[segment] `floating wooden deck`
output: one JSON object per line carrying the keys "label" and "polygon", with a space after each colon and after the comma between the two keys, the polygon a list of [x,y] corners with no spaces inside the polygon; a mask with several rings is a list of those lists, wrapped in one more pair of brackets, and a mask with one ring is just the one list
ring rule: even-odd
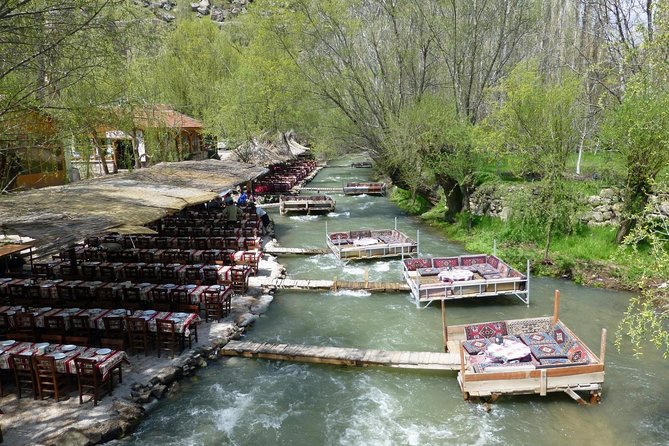
{"label": "floating wooden deck", "polygon": [[391,351],[305,345],[293,344],[277,344],[236,341],[231,341],[220,351],[227,356],[236,356],[277,360],[362,367],[375,366],[382,366],[396,368],[426,370],[460,370],[460,355],[455,353],[407,351]]}
{"label": "floating wooden deck", "polygon": [[343,193],[343,188],[341,187],[336,188],[328,187],[299,187],[298,191],[311,191],[322,192]]}
{"label": "floating wooden deck", "polygon": [[366,281],[358,282],[352,281],[322,280],[289,279],[281,278],[255,277],[249,277],[249,286],[260,287],[274,287],[282,289],[317,290],[332,290],[336,291],[342,289],[376,291],[408,291],[409,287],[406,283],[396,282],[372,282]]}
{"label": "floating wooden deck", "polygon": [[272,244],[268,244],[263,248],[263,252],[268,254],[277,255],[293,254],[298,255],[312,255],[325,254],[330,252],[330,250],[322,248],[301,248],[279,247]]}

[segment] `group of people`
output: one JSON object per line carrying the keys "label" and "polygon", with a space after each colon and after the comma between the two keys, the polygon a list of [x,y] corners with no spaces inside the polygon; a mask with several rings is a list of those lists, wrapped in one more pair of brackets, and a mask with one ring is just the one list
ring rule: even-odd
{"label": "group of people", "polygon": [[[248,205],[251,212],[255,212],[260,219],[262,224],[263,235],[270,233],[271,220],[267,212],[257,205],[253,201],[249,202],[249,200],[245,189],[243,189],[235,201],[231,191],[227,192],[223,197],[223,203],[225,207],[222,214],[226,224],[235,225],[241,218],[242,211],[241,211],[240,207]],[[220,207],[220,201],[217,206]]]}

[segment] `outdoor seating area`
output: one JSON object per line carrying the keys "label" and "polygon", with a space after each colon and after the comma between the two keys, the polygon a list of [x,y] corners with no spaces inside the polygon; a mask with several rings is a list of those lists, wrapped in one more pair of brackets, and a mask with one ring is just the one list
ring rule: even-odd
{"label": "outdoor seating area", "polygon": [[386,195],[387,188],[385,183],[363,182],[348,182],[343,188],[343,193],[346,195],[360,195],[364,194],[369,195]]}
{"label": "outdoor seating area", "polygon": [[281,195],[279,199],[280,211],[281,216],[289,213],[312,214],[334,212],[336,201],[331,197],[327,195]]}
{"label": "outdoor seating area", "polygon": [[296,185],[312,173],[317,167],[316,160],[301,157],[289,162],[274,164],[269,167],[270,173],[255,181],[253,190],[255,195],[272,194],[288,192]]}
{"label": "outdoor seating area", "polygon": [[115,349],[92,347],[82,345],[44,342],[22,342],[11,339],[0,341],[0,372],[2,396],[12,388],[19,398],[28,397],[41,400],[49,398],[56,402],[69,398],[74,391],[78,395],[80,404],[91,400],[95,406],[103,396],[112,394],[115,382],[122,383],[122,365],[129,362],[125,351]]}
{"label": "outdoor seating area", "polygon": [[418,249],[418,243],[396,229],[371,230],[363,229],[354,231],[334,232],[326,235],[326,242],[328,246],[337,257],[342,260],[352,260],[409,256],[414,255]]}
{"label": "outdoor seating area", "polygon": [[601,394],[604,377],[604,361],[606,338],[606,330],[602,330],[601,350],[598,356],[558,318],[559,294],[556,290],[555,312],[553,316],[477,323],[444,327],[448,351],[460,351],[461,365],[458,380],[465,398],[472,396],[497,396],[505,394],[538,394],[543,396],[551,392],[565,392],[578,401],[583,402],[575,391],[589,391],[592,400],[598,400]]}
{"label": "outdoor seating area", "polygon": [[412,297],[417,305],[430,303],[436,300],[446,300],[477,297],[508,295],[514,295],[529,306],[529,266],[526,274],[521,273],[494,255],[479,254],[450,257],[412,258],[403,260],[403,275],[411,290]]}

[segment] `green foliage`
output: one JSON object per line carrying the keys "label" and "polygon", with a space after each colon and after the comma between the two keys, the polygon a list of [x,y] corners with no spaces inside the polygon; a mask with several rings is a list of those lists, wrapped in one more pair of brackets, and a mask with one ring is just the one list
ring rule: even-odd
{"label": "green foliage", "polygon": [[630,85],[622,103],[609,111],[600,133],[603,144],[619,152],[624,161],[626,176],[624,185],[626,218],[636,219],[644,208],[652,191],[652,184],[659,173],[669,165],[669,94],[665,88],[657,88],[646,79],[639,79]]}
{"label": "green foliage", "polygon": [[391,194],[390,199],[400,208],[413,215],[419,215],[425,213],[431,208],[431,204],[421,196],[413,194],[409,191],[398,188],[394,188]]}

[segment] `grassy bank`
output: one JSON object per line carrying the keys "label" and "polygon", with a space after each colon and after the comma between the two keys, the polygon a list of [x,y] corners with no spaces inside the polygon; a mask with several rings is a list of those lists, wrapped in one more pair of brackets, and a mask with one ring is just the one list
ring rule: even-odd
{"label": "grassy bank", "polygon": [[548,262],[544,262],[544,244],[523,240],[509,224],[498,219],[486,217],[473,217],[471,230],[466,219],[451,224],[443,221],[443,203],[433,207],[427,202],[419,198],[414,200],[406,191],[395,189],[390,197],[400,208],[423,219],[426,224],[438,228],[445,237],[454,242],[461,243],[464,251],[490,253],[492,245],[496,243],[498,255],[521,270],[525,269],[526,258],[530,260],[532,274],[541,276],[564,277],[584,285],[629,290],[637,289],[643,272],[631,266],[640,263],[631,261],[631,256],[648,256],[648,261],[652,261],[648,253],[643,251],[632,253],[619,247],[615,242],[616,227],[606,227],[592,228],[583,226],[570,235],[555,237],[552,242]]}

